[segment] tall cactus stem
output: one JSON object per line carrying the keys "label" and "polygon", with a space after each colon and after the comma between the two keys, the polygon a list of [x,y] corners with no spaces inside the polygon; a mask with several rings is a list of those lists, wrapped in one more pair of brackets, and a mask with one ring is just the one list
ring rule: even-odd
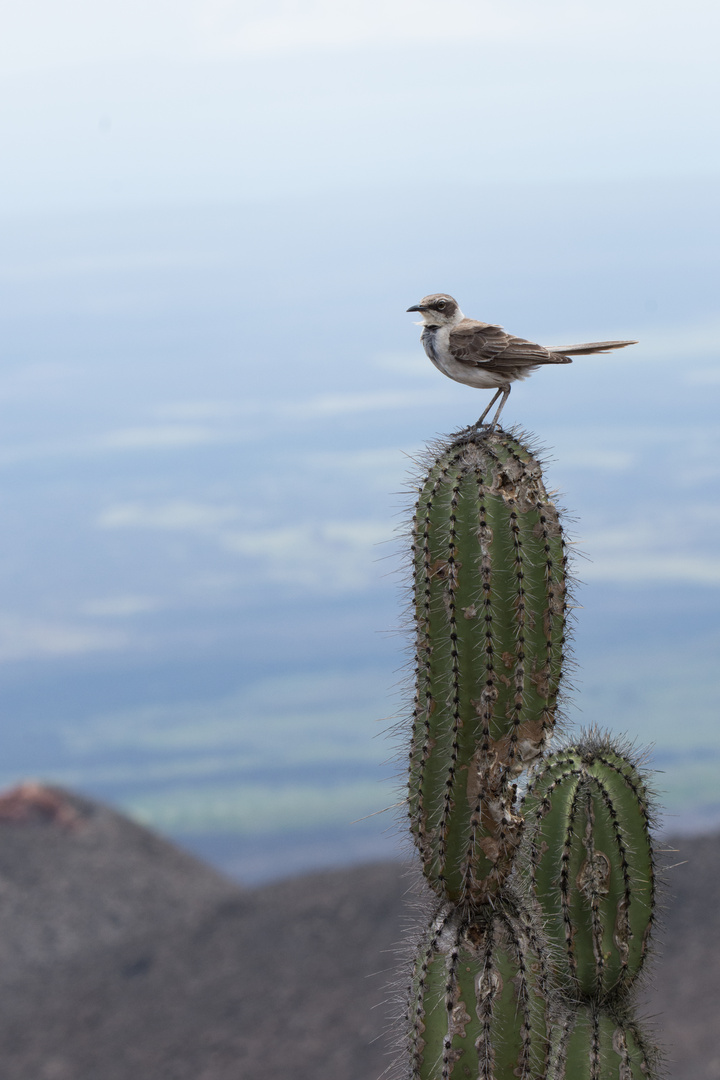
{"label": "tall cactus stem", "polygon": [[416,694],[410,762],[409,810],[412,830],[430,883],[443,897],[480,903],[497,890],[509,872],[523,826],[515,808],[515,780],[541,752],[555,724],[566,620],[565,551],[557,511],[544,488],[540,466],[529,449],[511,435],[498,431],[480,440],[457,439],[442,449],[420,487],[413,523],[414,605],[416,624]]}
{"label": "tall cactus stem", "polygon": [[409,1080],[658,1080],[661,1058],[636,1021],[632,1005],[655,915],[655,876],[651,835],[652,801],[639,758],[597,729],[544,757],[556,726],[561,677],[567,665],[566,640],[568,585],[565,545],[556,507],[544,486],[540,464],[515,433],[468,431],[439,446],[418,487],[412,528],[415,695],[409,763],[408,815],[426,881],[441,901],[417,949],[406,1004]]}

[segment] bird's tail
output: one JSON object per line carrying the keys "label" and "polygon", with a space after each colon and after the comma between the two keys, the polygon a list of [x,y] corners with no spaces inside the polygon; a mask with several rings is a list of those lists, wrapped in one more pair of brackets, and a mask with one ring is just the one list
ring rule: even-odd
{"label": "bird's tail", "polygon": [[592,354],[605,353],[634,344],[639,343],[636,341],[607,341],[601,342],[588,343],[563,346],[546,347],[549,352],[565,356],[588,355]]}

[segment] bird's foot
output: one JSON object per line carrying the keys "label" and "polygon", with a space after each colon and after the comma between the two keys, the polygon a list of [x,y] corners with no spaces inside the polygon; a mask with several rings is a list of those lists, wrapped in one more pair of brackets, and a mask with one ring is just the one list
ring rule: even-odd
{"label": "bird's foot", "polygon": [[461,443],[476,441],[485,438],[493,431],[493,426],[482,423],[479,421],[455,433],[453,437],[454,442]]}
{"label": "bird's foot", "polygon": [[494,420],[490,423],[478,420],[474,426],[474,429],[480,434],[486,436],[494,432],[496,428],[496,420]]}

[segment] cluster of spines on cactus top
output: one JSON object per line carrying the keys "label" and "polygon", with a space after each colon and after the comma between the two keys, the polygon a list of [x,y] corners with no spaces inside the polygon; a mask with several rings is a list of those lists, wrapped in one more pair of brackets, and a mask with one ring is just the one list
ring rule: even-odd
{"label": "cluster of spines on cactus top", "polygon": [[563,654],[566,609],[565,550],[557,512],[543,485],[540,465],[527,448],[503,432],[478,441],[459,440],[445,449],[430,469],[418,496],[413,525],[414,601],[417,630],[416,697],[410,763],[409,811],[412,828],[430,884],[445,898],[481,902],[498,889],[509,872],[523,825],[514,808],[514,780],[542,750],[554,727]]}

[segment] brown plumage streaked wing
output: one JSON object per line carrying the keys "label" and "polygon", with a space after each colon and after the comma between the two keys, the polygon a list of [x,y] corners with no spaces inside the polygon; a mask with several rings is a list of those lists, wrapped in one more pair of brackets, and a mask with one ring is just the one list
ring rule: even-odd
{"label": "brown plumage streaked wing", "polygon": [[449,336],[449,348],[452,355],[458,362],[473,366],[492,364],[493,368],[518,365],[535,365],[563,361],[552,356],[549,350],[527,340],[508,334],[501,326],[465,319],[452,330]]}

